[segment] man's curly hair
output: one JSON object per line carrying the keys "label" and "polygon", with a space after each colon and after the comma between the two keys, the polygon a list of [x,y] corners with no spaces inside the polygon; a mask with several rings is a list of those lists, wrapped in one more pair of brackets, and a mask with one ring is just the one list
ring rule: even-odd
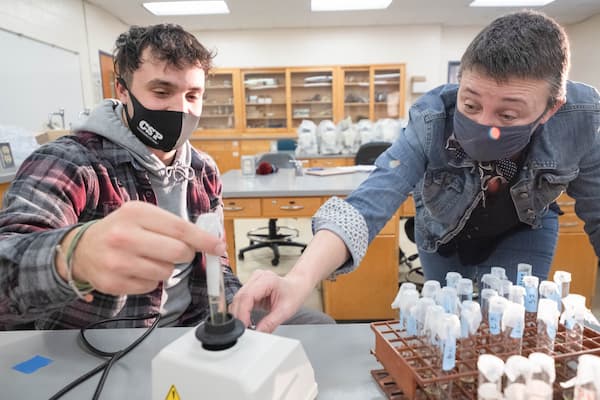
{"label": "man's curly hair", "polygon": [[159,24],[147,27],[133,26],[126,32],[121,34],[115,42],[114,59],[114,65],[117,76],[121,78],[129,85],[134,71],[139,68],[143,51],[148,47],[156,60],[165,61],[170,65],[180,68],[193,65],[200,65],[206,74],[212,66],[212,61],[214,57],[214,53],[208,50],[190,33],[184,30],[181,26],[173,24]]}

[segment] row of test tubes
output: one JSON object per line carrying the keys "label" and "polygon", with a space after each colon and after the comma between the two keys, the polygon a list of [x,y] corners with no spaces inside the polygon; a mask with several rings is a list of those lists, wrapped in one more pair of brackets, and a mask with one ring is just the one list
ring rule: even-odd
{"label": "row of test tubes", "polygon": [[[581,349],[585,319],[594,316],[585,307],[585,297],[569,293],[571,276],[567,271],[556,271],[553,281],[541,281],[533,275],[531,265],[519,264],[515,285],[508,279],[504,267],[492,267],[490,273],[482,276],[479,294],[479,302],[473,301],[473,281],[456,272],[449,272],[446,276],[446,286],[442,287],[439,281],[429,280],[425,282],[420,293],[414,284],[409,282],[402,284],[392,307],[399,309],[399,323],[401,331],[406,337],[418,337],[427,343],[434,353],[430,358],[443,374],[452,371],[456,366],[456,355],[457,341],[461,343],[462,359],[478,357],[476,346],[482,323],[486,324],[489,331],[487,349],[492,354],[521,354],[523,336],[527,321],[537,325],[537,348],[546,353],[552,354],[560,317],[567,329],[567,338],[575,351]],[[461,368],[463,364],[459,364],[458,373]],[[474,354],[464,354],[470,351]]]}
{"label": "row of test tubes", "polygon": [[[477,365],[479,374],[477,395],[478,400],[514,400],[553,399],[553,384],[556,378],[555,363],[552,357],[544,353],[535,352],[530,354],[527,358],[520,355],[512,355],[505,362],[497,356],[489,354],[484,354],[479,357]],[[589,354],[579,355],[576,376],[567,382],[561,384],[563,391],[563,399],[570,400],[600,400],[600,357]]]}

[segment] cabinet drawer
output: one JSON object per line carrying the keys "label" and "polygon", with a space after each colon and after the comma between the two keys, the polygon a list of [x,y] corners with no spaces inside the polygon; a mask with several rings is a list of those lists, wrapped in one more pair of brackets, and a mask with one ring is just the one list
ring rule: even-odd
{"label": "cabinet drawer", "polygon": [[312,216],[320,206],[321,202],[321,198],[315,197],[279,197],[277,198],[268,198],[262,200],[262,207],[265,215],[276,217]]}
{"label": "cabinet drawer", "polygon": [[239,151],[239,141],[235,140],[220,140],[216,141],[208,140],[197,140],[191,139],[192,146],[199,150],[210,154],[212,152],[235,151]]}
{"label": "cabinet drawer", "polygon": [[240,151],[242,155],[252,155],[256,154],[269,152],[271,149],[271,141],[267,140],[243,140],[241,142]]}
{"label": "cabinet drawer", "polygon": [[261,210],[260,199],[248,199],[232,198],[230,199],[223,199],[224,205],[224,212],[225,218],[253,217],[259,217],[261,214]]}
{"label": "cabinet drawer", "polygon": [[353,165],[353,161],[349,158],[316,158],[309,160],[309,167],[319,167],[328,168],[342,166],[346,166]]}
{"label": "cabinet drawer", "polygon": [[584,233],[583,226],[583,221],[578,218],[574,213],[565,213],[564,215],[560,216],[558,220],[559,224],[559,233]]}
{"label": "cabinet drawer", "polygon": [[575,200],[567,195],[566,193],[562,193],[556,200],[557,203],[561,210],[566,213],[570,213],[574,212],[574,210]]}

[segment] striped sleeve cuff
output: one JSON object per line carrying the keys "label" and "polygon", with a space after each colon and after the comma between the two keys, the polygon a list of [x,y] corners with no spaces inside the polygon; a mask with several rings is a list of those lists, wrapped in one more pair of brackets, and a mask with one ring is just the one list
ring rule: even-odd
{"label": "striped sleeve cuff", "polygon": [[349,251],[351,256],[344,264],[333,273],[333,276],[352,271],[359,265],[367,250],[368,244],[368,226],[363,216],[354,207],[344,200],[337,197],[332,197],[324,204],[319,209],[312,220],[312,225],[313,233],[325,229],[331,231],[342,239]]}

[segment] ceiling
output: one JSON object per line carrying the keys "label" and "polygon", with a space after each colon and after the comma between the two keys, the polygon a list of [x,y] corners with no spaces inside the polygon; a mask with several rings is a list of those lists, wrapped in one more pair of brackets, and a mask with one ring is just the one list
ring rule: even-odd
{"label": "ceiling", "polygon": [[[486,25],[494,18],[505,13],[516,10],[516,8],[477,8],[467,7],[471,0],[394,0],[387,9],[378,11],[326,12],[312,13],[310,9],[310,0],[226,0],[231,14],[223,15],[175,17],[157,17],[148,12],[142,5],[143,0],[84,0],[106,11],[128,25],[148,25],[164,22],[178,23],[190,31],[288,28],[374,26],[412,24],[439,24],[447,26]],[[600,12],[600,0],[558,0],[548,5],[537,9],[557,19],[561,24],[566,25],[580,22]]]}

